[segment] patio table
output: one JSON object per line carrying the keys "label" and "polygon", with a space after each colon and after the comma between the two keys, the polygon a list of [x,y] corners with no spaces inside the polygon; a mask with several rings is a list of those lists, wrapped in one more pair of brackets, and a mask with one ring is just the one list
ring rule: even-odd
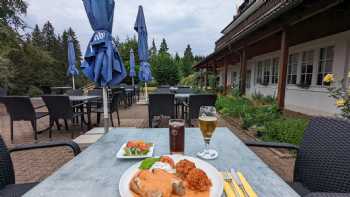
{"label": "patio table", "polygon": [[[69,96],[70,101],[75,102],[73,103],[78,103],[87,102],[87,103],[92,100],[95,100],[100,98],[100,96]],[[85,125],[86,124],[89,130],[90,128],[91,130],[91,109],[88,105],[87,110],[87,116],[88,121],[86,123],[85,118],[83,120]]]}
{"label": "patio table", "polygon": [[[120,196],[118,188],[120,177],[128,168],[141,160],[124,160],[116,158],[116,154],[122,144],[129,140],[140,139],[155,143],[155,156],[169,154],[169,140],[167,128],[155,129],[115,128],[108,133],[72,160],[24,195],[26,197],[39,197],[43,196],[58,197],[74,197],[78,196],[91,197],[99,196],[108,197],[113,197]],[[216,160],[208,161],[220,171],[227,170],[232,167],[242,172],[255,191],[259,196],[270,197],[295,197],[299,195],[292,190],[288,185],[265,164],[227,128],[217,128],[212,140],[211,147],[218,151],[219,156]],[[186,128],[185,149],[185,155],[194,156],[205,147],[202,136],[198,128]]]}

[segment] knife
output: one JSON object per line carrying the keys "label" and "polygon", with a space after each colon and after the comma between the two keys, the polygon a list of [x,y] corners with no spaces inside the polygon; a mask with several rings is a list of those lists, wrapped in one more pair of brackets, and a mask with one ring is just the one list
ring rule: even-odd
{"label": "knife", "polygon": [[230,171],[232,175],[233,178],[241,190],[243,191],[244,195],[244,196],[249,197],[249,195],[245,189],[242,182],[241,181],[237,174],[236,170],[233,168],[231,168]]}

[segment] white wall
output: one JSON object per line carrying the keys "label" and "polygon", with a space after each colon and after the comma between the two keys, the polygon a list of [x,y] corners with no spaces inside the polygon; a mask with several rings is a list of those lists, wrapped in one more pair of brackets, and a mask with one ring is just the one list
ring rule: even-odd
{"label": "white wall", "polygon": [[[345,74],[350,67],[350,31],[346,31],[341,33],[297,45],[289,48],[289,54],[299,53],[299,58],[297,83],[299,82],[301,70],[301,55],[303,51],[314,50],[313,76],[312,85],[307,90],[294,85],[287,85],[286,92],[286,108],[295,111],[311,115],[334,115],[340,112],[335,105],[335,99],[329,98],[327,89],[316,84],[319,62],[319,52],[321,47],[334,46],[333,73],[335,75],[336,79],[340,81],[345,75]],[[265,95],[277,95],[277,85],[273,84],[265,86],[256,83],[255,79],[256,77],[256,66],[258,61],[279,57],[280,51],[275,51],[273,52],[261,55],[248,60],[248,70],[252,70],[251,79],[251,88],[246,90],[248,94],[261,93]],[[230,66],[229,74],[231,70],[238,70],[239,74],[239,65]],[[220,77],[224,78],[224,73]],[[229,84],[230,82],[230,74],[229,75]],[[271,77],[269,82],[271,83]],[[339,82],[337,85],[341,85]],[[223,81],[223,79],[219,81]]]}

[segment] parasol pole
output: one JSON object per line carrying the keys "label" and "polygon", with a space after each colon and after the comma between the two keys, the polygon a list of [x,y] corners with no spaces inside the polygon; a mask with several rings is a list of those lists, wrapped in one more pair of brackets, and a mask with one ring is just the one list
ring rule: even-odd
{"label": "parasol pole", "polygon": [[103,87],[103,104],[104,120],[104,133],[106,134],[108,132],[109,124],[108,109],[108,105],[107,101],[108,97],[107,92],[107,88],[105,87]]}
{"label": "parasol pole", "polygon": [[134,88],[134,77],[132,77],[132,85]]}
{"label": "parasol pole", "polygon": [[74,76],[73,74],[72,79],[73,90],[75,90],[75,81]]}

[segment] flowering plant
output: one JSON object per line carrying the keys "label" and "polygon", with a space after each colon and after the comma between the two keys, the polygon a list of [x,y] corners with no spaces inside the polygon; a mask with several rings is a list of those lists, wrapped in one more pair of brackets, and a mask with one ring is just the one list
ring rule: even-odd
{"label": "flowering plant", "polygon": [[[341,114],[344,118],[349,119],[350,119],[350,87],[345,87],[347,88],[342,87],[328,86],[327,88],[330,93],[329,96],[335,99],[336,99],[336,105],[342,112]],[[330,85],[335,82],[335,78],[333,74],[327,74],[324,78],[323,80],[324,84]],[[348,78],[350,78],[350,73],[349,71]]]}

